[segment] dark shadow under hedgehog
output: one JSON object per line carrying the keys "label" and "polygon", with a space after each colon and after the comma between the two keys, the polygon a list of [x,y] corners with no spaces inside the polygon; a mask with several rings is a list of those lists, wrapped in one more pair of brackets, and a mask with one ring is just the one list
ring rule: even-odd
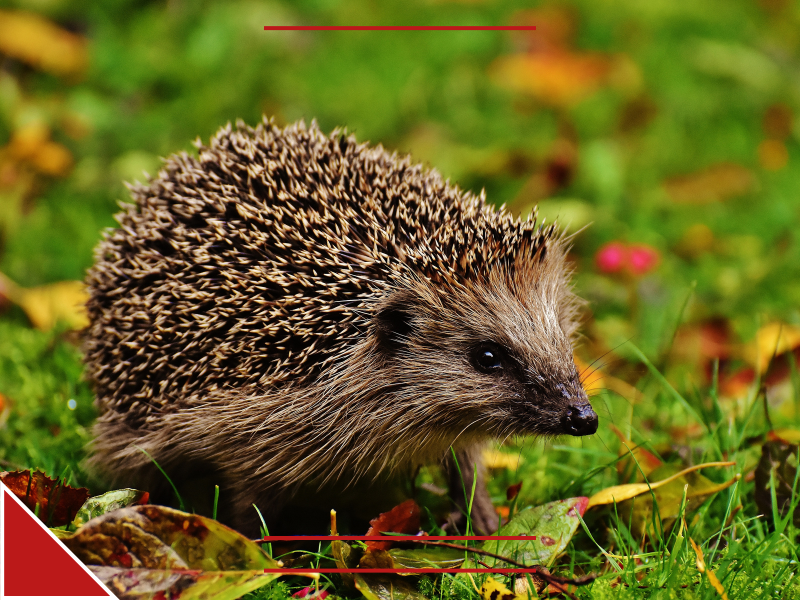
{"label": "dark shadow under hedgehog", "polygon": [[[254,129],[241,123],[221,129],[207,147],[198,142],[198,157],[174,154],[152,181],[131,188],[133,199],[96,249],[96,263],[88,274],[90,324],[84,346],[88,376],[95,389],[100,410],[92,465],[125,485],[153,486],[162,480],[144,450],[178,483],[211,473],[222,488],[224,519],[237,528],[255,533],[255,502],[273,525],[302,489],[335,489],[447,459],[453,446],[470,490],[481,441],[516,434],[593,434],[598,425],[573,363],[571,338],[576,328],[576,300],[570,288],[565,239],[554,225],[539,226],[534,219],[522,221],[443,180],[440,173],[336,131],[329,136],[300,122],[282,130],[267,120]],[[477,530],[492,531],[498,521],[481,479],[472,516]],[[452,497],[463,502],[462,482],[450,468]],[[328,508],[337,507],[337,496],[328,495]]]}

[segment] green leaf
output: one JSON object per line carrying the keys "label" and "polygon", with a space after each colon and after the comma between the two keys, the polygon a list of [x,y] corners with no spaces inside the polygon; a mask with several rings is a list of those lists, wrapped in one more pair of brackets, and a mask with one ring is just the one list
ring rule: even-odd
{"label": "green leaf", "polygon": [[121,489],[111,491],[101,495],[89,498],[81,507],[73,520],[72,524],[77,528],[94,518],[119,509],[141,503],[149,495],[148,492],[132,489]]}
{"label": "green leaf", "polygon": [[[580,517],[585,512],[588,500],[585,496],[556,501],[526,509],[517,514],[511,521],[498,530],[497,535],[506,536],[518,536],[523,535],[536,536],[534,541],[485,541],[482,546],[483,550],[508,557],[527,565],[539,565],[550,566],[560,554],[564,551],[580,525]],[[493,566],[503,562],[492,558],[487,558],[483,561]]]}
{"label": "green leaf", "polygon": [[426,596],[419,592],[414,584],[408,580],[398,576],[365,575],[355,574],[355,586],[364,596],[368,600],[427,600]]}
{"label": "green leaf", "polygon": [[400,568],[458,568],[464,561],[465,551],[451,548],[430,546],[425,548],[417,549],[390,549],[389,554],[393,560],[395,567]]}

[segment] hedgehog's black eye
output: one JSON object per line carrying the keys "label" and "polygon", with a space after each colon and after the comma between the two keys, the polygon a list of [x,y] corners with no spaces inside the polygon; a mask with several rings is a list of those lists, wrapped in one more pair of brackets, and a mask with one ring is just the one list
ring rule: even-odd
{"label": "hedgehog's black eye", "polygon": [[485,373],[494,373],[502,369],[502,351],[497,345],[490,343],[482,343],[473,350],[472,355],[472,362],[476,369]]}

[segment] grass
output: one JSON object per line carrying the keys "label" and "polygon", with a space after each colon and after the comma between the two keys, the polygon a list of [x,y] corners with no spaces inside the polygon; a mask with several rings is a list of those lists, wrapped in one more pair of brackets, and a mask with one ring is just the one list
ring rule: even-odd
{"label": "grass", "polygon": [[[729,597],[800,598],[796,581],[797,531],[773,488],[774,507],[761,515],[752,478],[769,431],[782,427],[800,429],[800,379],[792,352],[784,352],[766,369],[751,357],[757,333],[773,322],[790,331],[800,325],[800,240],[798,236],[800,152],[796,79],[800,14],[791,2],[618,2],[608,11],[587,0],[532,5],[522,0],[475,2],[344,3],[327,0],[257,2],[152,3],[112,0],[91,3],[9,1],[4,10],[31,10],[88,39],[88,68],[67,77],[6,55],[0,64],[0,271],[25,287],[82,278],[102,229],[112,225],[117,200],[127,198],[123,184],[159,168],[159,157],[184,148],[198,135],[206,139],[224,122],[241,118],[253,124],[266,112],[284,123],[317,117],[323,130],[346,124],[358,137],[415,154],[467,188],[486,189],[488,199],[523,213],[536,202],[547,219],[558,215],[575,230],[591,223],[575,240],[576,290],[590,302],[578,356],[603,372],[588,379],[602,424],[596,437],[513,441],[499,450],[519,459],[513,468],[493,469],[490,490],[497,506],[506,505],[507,486],[523,481],[516,509],[598,491],[642,476],[620,456],[621,441],[611,428],[672,466],[731,459],[737,466],[703,471],[708,480],[721,483],[742,472],[740,482],[685,510],[686,528],[655,509],[643,536],[629,510],[592,509],[556,568],[560,574],[602,573],[595,583],[574,593],[585,598],[714,598],[718,594],[698,571],[689,536],[698,544]],[[81,467],[95,414],[73,332],[35,330],[18,307],[8,306],[0,299],[0,465],[5,469],[37,467],[100,493],[105,488]],[[515,87],[499,68],[505,58],[549,45],[568,57],[598,56],[609,71],[575,102],[559,102]],[[346,33],[265,35],[265,23],[362,24],[506,24],[534,8],[535,38],[502,34]],[[44,125],[50,138],[72,156],[72,168],[54,176],[13,153],[12,139],[32,123]],[[595,261],[599,249],[611,241],[647,245],[658,255],[658,267],[641,276],[602,272]],[[419,582],[426,596],[443,600],[474,595],[471,587],[449,585],[447,578]],[[289,579],[259,592],[256,597],[279,600],[308,583]],[[336,594],[356,597],[336,583]]]}

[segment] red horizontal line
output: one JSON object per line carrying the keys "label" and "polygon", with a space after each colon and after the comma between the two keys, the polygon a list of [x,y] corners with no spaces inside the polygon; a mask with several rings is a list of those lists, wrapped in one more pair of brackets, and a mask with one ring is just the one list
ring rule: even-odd
{"label": "red horizontal line", "polygon": [[363,568],[344,569],[338,568],[323,568],[315,569],[309,568],[285,569],[264,569],[264,573],[275,573],[288,575],[295,574],[317,574],[340,573],[386,574],[419,573],[496,573],[535,573],[539,572],[539,568],[533,567],[531,568],[468,568],[464,569],[456,568],[444,568],[440,569],[432,568],[401,568],[397,569]]}
{"label": "red horizontal line", "polygon": [[536,30],[536,26],[264,26],[264,31],[379,31],[527,31]]}
{"label": "red horizontal line", "polygon": [[396,536],[384,535],[375,535],[369,536],[364,535],[360,536],[265,536],[261,539],[265,542],[290,541],[332,541],[336,540],[353,541],[370,541],[379,540],[383,542],[405,542],[409,541],[413,542],[436,541],[528,541],[537,540],[536,536],[425,536],[403,535]]}

